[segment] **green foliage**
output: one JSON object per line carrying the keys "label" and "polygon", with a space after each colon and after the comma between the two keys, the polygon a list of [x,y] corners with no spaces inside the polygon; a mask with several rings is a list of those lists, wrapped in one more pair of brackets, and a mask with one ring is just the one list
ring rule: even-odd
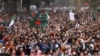
{"label": "green foliage", "polygon": [[90,4],[90,8],[96,9],[96,8],[100,6],[100,0],[88,0]]}
{"label": "green foliage", "polygon": [[32,5],[36,5],[38,8],[41,4],[41,1],[44,1],[46,5],[47,4],[50,4],[50,2],[55,2],[55,0],[31,0],[30,4]]}
{"label": "green foliage", "polygon": [[8,0],[8,3],[13,4],[17,3],[17,0]]}

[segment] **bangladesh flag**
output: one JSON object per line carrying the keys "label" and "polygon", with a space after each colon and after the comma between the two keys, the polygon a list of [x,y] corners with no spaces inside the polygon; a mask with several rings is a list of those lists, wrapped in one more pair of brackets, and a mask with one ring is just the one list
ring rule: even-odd
{"label": "bangladesh flag", "polygon": [[31,27],[45,27],[47,25],[48,21],[47,21],[46,17],[39,15],[41,16],[36,16],[32,17],[29,21]]}
{"label": "bangladesh flag", "polygon": [[45,32],[45,27],[46,27],[48,23],[48,19],[50,18],[48,14],[44,15],[38,14],[40,13],[34,14],[35,13],[31,14],[31,19],[29,21],[31,27],[36,27],[34,28],[40,27],[41,28],[43,33]]}
{"label": "bangladesh flag", "polygon": [[47,24],[48,23],[47,20],[34,19],[31,19],[30,22],[30,26],[33,27],[45,27]]}

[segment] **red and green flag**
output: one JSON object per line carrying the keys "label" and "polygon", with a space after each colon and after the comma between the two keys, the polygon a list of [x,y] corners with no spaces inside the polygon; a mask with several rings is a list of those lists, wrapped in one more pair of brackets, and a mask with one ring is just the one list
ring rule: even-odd
{"label": "red and green flag", "polygon": [[39,14],[32,14],[32,16],[30,20],[29,21],[31,27],[43,27],[47,26],[48,22],[47,18],[45,17],[47,16],[43,16]]}

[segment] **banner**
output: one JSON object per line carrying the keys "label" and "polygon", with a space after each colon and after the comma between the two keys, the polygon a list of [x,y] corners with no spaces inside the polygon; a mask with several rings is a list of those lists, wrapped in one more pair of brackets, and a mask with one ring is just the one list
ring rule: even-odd
{"label": "banner", "polygon": [[74,13],[71,11],[69,13],[69,17],[71,21],[75,21]]}

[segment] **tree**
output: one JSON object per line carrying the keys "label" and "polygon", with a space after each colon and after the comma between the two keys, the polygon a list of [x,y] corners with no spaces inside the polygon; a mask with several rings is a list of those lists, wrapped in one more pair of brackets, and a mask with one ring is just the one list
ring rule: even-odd
{"label": "tree", "polygon": [[100,0],[88,0],[90,5],[90,8],[95,9],[100,6]]}
{"label": "tree", "polygon": [[97,20],[96,19],[96,10],[98,6],[99,8],[100,4],[100,0],[88,0],[90,4],[90,9],[92,9],[93,21]]}
{"label": "tree", "polygon": [[46,5],[50,5],[50,2],[55,2],[55,0],[31,0],[31,2],[30,3],[37,6],[37,8],[39,8],[41,4],[42,1],[45,2]]}
{"label": "tree", "polygon": [[23,4],[22,3],[23,7],[25,7],[27,11],[30,11],[30,0],[22,0]]}
{"label": "tree", "polygon": [[17,12],[17,0],[5,0],[3,1],[4,3],[4,11],[7,13],[12,14]]}
{"label": "tree", "polygon": [[30,4],[32,5],[36,5],[37,8],[41,7],[40,6],[40,2],[43,0],[31,0]]}

